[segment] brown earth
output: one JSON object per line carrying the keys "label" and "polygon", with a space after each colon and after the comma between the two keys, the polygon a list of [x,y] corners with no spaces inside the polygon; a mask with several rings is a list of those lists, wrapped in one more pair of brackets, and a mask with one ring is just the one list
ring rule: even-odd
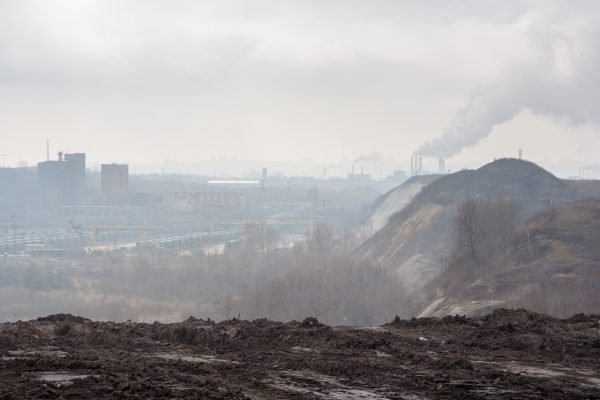
{"label": "brown earth", "polygon": [[498,310],[488,316],[479,318],[455,317],[397,320],[380,327],[328,327],[311,318],[298,322],[282,323],[265,320],[248,321],[232,320],[219,323],[191,318],[182,323],[160,324],[97,322],[69,315],[54,315],[32,321],[0,324],[0,399],[48,398],[131,398],[280,399],[292,398],[323,399],[500,399],[600,399],[600,316],[580,314],[564,321],[522,310]]}

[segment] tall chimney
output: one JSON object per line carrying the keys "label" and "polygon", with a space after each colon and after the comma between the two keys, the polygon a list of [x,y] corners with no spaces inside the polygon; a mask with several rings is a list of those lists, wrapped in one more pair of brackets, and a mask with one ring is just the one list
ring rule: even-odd
{"label": "tall chimney", "polygon": [[518,159],[521,160],[522,160],[523,152],[522,148],[521,150],[520,148],[518,151]]}

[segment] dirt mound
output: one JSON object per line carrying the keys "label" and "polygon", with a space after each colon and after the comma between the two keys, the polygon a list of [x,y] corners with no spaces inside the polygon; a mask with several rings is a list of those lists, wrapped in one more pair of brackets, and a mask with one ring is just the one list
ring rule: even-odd
{"label": "dirt mound", "polygon": [[496,327],[511,325],[514,326],[522,326],[526,329],[530,329],[540,325],[546,325],[555,321],[555,319],[543,314],[533,312],[523,309],[502,309],[493,310],[491,314],[480,319],[486,324]]}
{"label": "dirt mound", "polygon": [[562,357],[571,357],[581,355],[600,356],[600,352],[596,347],[595,343],[598,338],[599,319],[593,316],[585,316],[579,315],[563,320],[552,318],[546,315],[532,312],[523,309],[513,310],[500,309],[494,311],[491,315],[481,318],[482,325],[468,337],[474,346],[493,349],[502,348],[518,351],[541,352],[545,353],[558,354]]}
{"label": "dirt mound", "polygon": [[89,319],[81,317],[68,314],[54,314],[45,317],[41,317],[36,320],[41,321],[58,322],[65,323],[78,323],[91,322]]}
{"label": "dirt mound", "polygon": [[600,326],[600,318],[595,315],[578,314],[566,319],[558,319],[542,314],[522,309],[496,309],[489,315],[477,318],[469,318],[462,316],[448,316],[441,318],[423,318],[404,320],[397,318],[384,326],[400,328],[415,328],[425,330],[445,330],[453,335],[452,340],[460,340],[468,346],[491,350],[542,352],[564,355],[582,354],[599,355],[597,343],[600,338],[600,330],[596,331]]}
{"label": "dirt mound", "polygon": [[474,320],[463,315],[455,315],[453,316],[445,316],[441,318],[430,317],[418,318],[412,318],[408,320],[401,319],[400,317],[396,316],[394,320],[383,326],[400,327],[427,327],[455,325],[472,325],[476,323]]}
{"label": "dirt mound", "polygon": [[600,321],[600,315],[596,314],[588,314],[580,313],[572,316],[566,319],[564,319],[565,322],[570,323],[593,323],[599,321]]}
{"label": "dirt mound", "polygon": [[299,326],[303,328],[307,328],[322,327],[325,325],[323,324],[321,324],[316,318],[312,317],[308,317],[301,322]]}
{"label": "dirt mound", "polygon": [[[495,398],[528,399],[535,398],[580,399],[599,398],[600,390],[598,359],[600,355],[598,317],[590,315],[576,315],[563,321],[523,310],[498,310],[488,316],[478,318],[454,317],[413,319],[408,321],[397,319],[384,326],[359,328],[329,327],[310,317],[300,322],[283,323],[264,320],[247,321],[235,319],[218,323],[192,318],[181,323],[163,324],[96,322],[69,316],[42,318],[34,321],[0,324],[0,398],[136,398],[279,399],[284,398],[355,399]],[[66,322],[71,326],[65,335],[55,334]]]}

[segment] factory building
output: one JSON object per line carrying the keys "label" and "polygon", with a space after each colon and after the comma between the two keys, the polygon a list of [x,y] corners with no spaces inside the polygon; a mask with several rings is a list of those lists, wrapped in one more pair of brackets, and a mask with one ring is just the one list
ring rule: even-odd
{"label": "factory building", "polygon": [[41,192],[42,200],[46,206],[73,205],[79,205],[84,203],[86,194],[85,153],[64,154],[61,152],[58,153],[58,160],[51,160],[38,163],[38,183]]}
{"label": "factory building", "polygon": [[101,191],[102,195],[108,198],[114,198],[123,197],[127,195],[129,191],[129,169],[127,164],[116,164],[101,164]]}
{"label": "factory building", "polygon": [[372,181],[372,178],[370,174],[368,174],[364,173],[364,169],[361,165],[361,168],[360,173],[355,173],[354,170],[354,166],[352,166],[352,169],[350,173],[348,173],[347,178],[348,181],[358,183],[363,183]]}
{"label": "factory building", "polygon": [[[410,162],[411,166],[410,173],[411,176],[428,174],[431,172],[423,170],[423,156],[419,155],[413,155]],[[443,174],[447,173],[445,160],[442,156],[437,159],[438,165],[437,171],[439,174]]]}
{"label": "factory building", "polygon": [[214,210],[215,208],[230,209],[237,209],[242,207],[243,201],[241,193],[237,192],[171,192],[162,194],[162,202],[170,208],[174,210],[183,211],[189,211]]}

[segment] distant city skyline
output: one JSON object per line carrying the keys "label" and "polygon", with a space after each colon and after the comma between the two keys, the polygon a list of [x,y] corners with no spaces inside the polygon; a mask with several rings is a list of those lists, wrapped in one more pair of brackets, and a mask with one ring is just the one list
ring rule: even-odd
{"label": "distant city skyline", "polygon": [[[182,160],[170,159],[136,163],[129,162],[125,159],[114,160],[94,159],[88,159],[87,168],[98,173],[102,164],[111,163],[129,164],[132,175],[147,174],[180,174],[225,177],[260,177],[262,167],[268,167],[269,173],[282,174],[289,177],[298,176],[309,176],[317,178],[323,178],[323,170],[327,170],[325,177],[346,177],[353,165],[357,170],[362,167],[376,180],[381,180],[392,174],[396,170],[402,170],[410,174],[410,159],[404,160],[397,157],[386,157],[382,155],[382,159],[377,161],[360,161],[347,157],[342,161],[330,163],[325,163],[309,159],[275,161],[271,160],[257,160],[220,158],[201,160]],[[533,160],[528,157],[527,149],[520,149],[525,151],[523,158],[539,165],[550,172],[561,178],[577,178],[600,179],[600,167],[597,163],[574,160],[551,162],[547,160]],[[517,158],[519,149],[515,149],[512,154],[505,154],[485,160],[472,160],[460,161],[455,158],[446,162],[446,171],[455,172],[463,168],[476,169],[499,158]],[[26,160],[19,160],[13,157],[14,162],[0,160],[0,167],[32,167],[45,160],[45,158],[30,162]],[[433,157],[424,157],[423,168],[427,173],[438,173],[438,159]],[[50,159],[55,160],[58,154],[50,153]]]}

